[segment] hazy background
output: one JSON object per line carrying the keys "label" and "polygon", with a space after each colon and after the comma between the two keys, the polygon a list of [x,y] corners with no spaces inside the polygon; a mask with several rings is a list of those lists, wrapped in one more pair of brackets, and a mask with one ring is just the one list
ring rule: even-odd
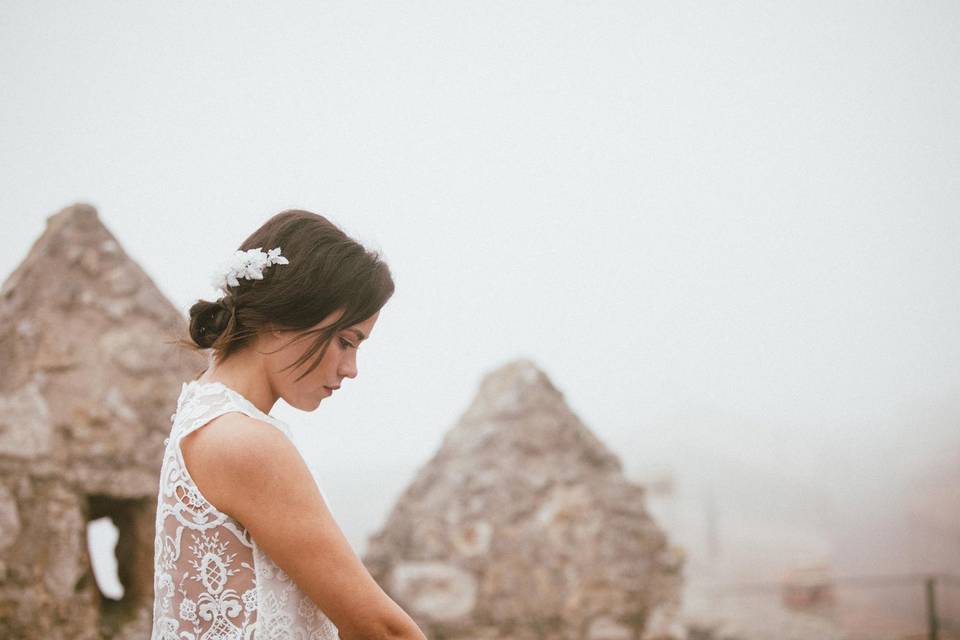
{"label": "hazy background", "polygon": [[[960,4],[953,2],[552,2],[0,3],[0,209],[3,243],[0,278],[10,274],[45,227],[45,217],[76,201],[91,203],[124,247],[184,314],[197,297],[213,298],[208,275],[256,227],[282,208],[304,208],[326,215],[371,249],[380,250],[393,271],[397,290],[358,356],[359,375],[309,415],[279,403],[273,412],[291,424],[336,516],[359,553],[403,488],[468,405],[484,373],[518,356],[530,357],[547,373],[582,420],[621,457],[630,478],[672,480],[673,490],[650,499],[674,538],[697,550],[710,526],[732,554],[738,543],[808,559],[894,544],[904,502],[938,452],[941,469],[955,469],[943,453],[960,441],[960,215]],[[934,563],[909,542],[872,554],[871,570],[927,569]]]}

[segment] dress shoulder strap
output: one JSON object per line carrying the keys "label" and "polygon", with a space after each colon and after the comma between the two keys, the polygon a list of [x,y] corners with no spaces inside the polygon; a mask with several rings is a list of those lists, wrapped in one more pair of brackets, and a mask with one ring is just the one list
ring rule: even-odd
{"label": "dress shoulder strap", "polygon": [[182,438],[222,414],[234,411],[238,411],[274,426],[292,440],[292,434],[288,424],[260,410],[241,394],[219,382],[201,383],[195,380],[183,384],[175,415],[178,426],[178,436]]}

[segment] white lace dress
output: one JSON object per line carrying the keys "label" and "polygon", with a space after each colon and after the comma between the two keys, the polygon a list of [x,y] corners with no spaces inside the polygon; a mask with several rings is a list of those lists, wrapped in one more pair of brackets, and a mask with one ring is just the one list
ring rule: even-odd
{"label": "white lace dress", "polygon": [[285,423],[261,411],[241,394],[218,382],[204,383],[195,380],[183,384],[166,446],[161,472],[157,508],[154,565],[154,602],[151,640],[331,640],[340,638],[336,626],[259,547],[241,523],[216,508],[204,498],[186,469],[179,444],[182,438],[223,413],[238,411],[275,426],[293,440],[291,431]]}

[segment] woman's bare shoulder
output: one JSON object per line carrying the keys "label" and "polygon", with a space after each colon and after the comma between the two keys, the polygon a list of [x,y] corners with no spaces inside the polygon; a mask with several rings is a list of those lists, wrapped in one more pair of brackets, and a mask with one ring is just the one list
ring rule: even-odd
{"label": "woman's bare shoulder", "polygon": [[245,487],[270,469],[279,466],[306,466],[298,450],[286,434],[273,424],[238,411],[231,411],[215,418],[183,438],[181,442],[181,450],[188,472],[205,498],[222,512],[233,515],[238,499],[242,499]]}

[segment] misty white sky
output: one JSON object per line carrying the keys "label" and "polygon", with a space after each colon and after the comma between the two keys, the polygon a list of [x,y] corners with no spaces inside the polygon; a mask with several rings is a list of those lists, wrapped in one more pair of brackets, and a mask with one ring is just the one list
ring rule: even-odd
{"label": "misty white sky", "polygon": [[484,373],[520,355],[532,358],[565,394],[570,406],[622,459],[634,477],[706,451],[787,472],[843,461],[854,474],[903,444],[932,443],[956,419],[960,386],[960,4],[953,2],[670,2],[550,2],[0,3],[0,167],[0,213],[5,251],[0,257],[0,278],[10,274],[43,230],[47,216],[76,201],[91,203],[128,252],[184,314],[197,297],[212,297],[208,273],[270,215],[291,206],[323,213],[370,248],[382,251],[395,276],[396,292],[358,356],[360,375],[309,415],[278,404],[273,413],[291,423],[336,515],[357,549],[468,404]]}

